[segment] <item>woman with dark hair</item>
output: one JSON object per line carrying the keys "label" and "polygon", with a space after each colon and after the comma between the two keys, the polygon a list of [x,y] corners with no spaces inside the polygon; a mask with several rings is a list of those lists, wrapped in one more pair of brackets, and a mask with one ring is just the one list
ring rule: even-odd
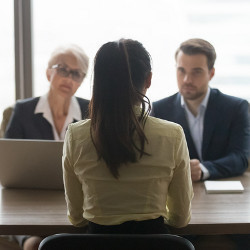
{"label": "woman with dark hair", "polygon": [[191,202],[193,195],[188,152],[184,134],[180,125],[148,116],[150,109],[149,99],[145,95],[147,90],[150,86],[152,76],[150,55],[140,42],[128,39],[122,39],[117,42],[109,42],[103,45],[96,54],[94,65],[94,76],[93,95],[90,105],[90,118],[76,123],[69,126],[65,139],[63,154],[63,167],[65,191],[69,219],[73,225],[81,227],[88,225],[88,233],[168,233],[166,224],[176,227],[182,227],[187,225],[190,219],[191,211]]}

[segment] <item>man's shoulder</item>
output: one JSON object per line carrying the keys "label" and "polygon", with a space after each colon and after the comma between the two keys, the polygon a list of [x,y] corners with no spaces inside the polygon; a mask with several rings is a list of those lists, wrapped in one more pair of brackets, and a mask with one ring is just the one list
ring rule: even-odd
{"label": "man's shoulder", "polygon": [[247,105],[248,103],[248,101],[244,99],[234,96],[223,93],[220,90],[216,89],[211,89],[211,101],[216,102],[222,106],[227,106],[228,108],[230,107],[237,106],[243,104]]}
{"label": "man's shoulder", "polygon": [[158,106],[165,105],[163,106],[175,104],[177,100],[178,100],[180,96],[178,92],[168,97],[166,97],[164,98],[153,102],[153,106],[156,105]]}
{"label": "man's shoulder", "polygon": [[180,110],[181,104],[181,100],[180,95],[181,94],[177,93],[173,95],[159,100],[152,103],[152,110],[151,115],[156,117],[164,119],[171,120],[173,119],[173,115]]}

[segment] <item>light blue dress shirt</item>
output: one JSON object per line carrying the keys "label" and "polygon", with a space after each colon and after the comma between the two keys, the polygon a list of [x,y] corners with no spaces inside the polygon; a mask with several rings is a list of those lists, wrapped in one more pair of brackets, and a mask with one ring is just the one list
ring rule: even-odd
{"label": "light blue dress shirt", "polygon": [[[182,95],[181,98],[181,104],[183,108],[184,108],[191,135],[201,162],[202,160],[202,148],[203,138],[204,118],[206,109],[209,98],[210,92],[210,88],[208,88],[206,95],[200,105],[198,109],[198,113],[195,117],[189,109]],[[200,164],[203,174],[203,179],[205,179],[209,178],[209,172],[205,167],[203,164]]]}

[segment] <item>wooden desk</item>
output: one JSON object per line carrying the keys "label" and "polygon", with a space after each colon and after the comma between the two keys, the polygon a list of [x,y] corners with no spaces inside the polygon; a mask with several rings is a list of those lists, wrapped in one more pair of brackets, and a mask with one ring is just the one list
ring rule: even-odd
{"label": "wooden desk", "polygon": [[190,222],[188,226],[184,228],[180,229],[174,229],[172,233],[181,234],[208,234],[212,235],[221,234],[250,234],[250,172],[248,171],[242,176],[226,179],[224,180],[240,180],[245,189],[243,193],[237,194],[207,194],[205,190],[203,182],[194,183],[194,198],[192,204],[192,217]]}
{"label": "wooden desk", "polygon": [[[34,190],[0,189],[0,235],[6,235],[11,234],[16,235],[20,234],[45,235],[67,232],[70,233],[79,233],[81,229],[74,228],[69,222],[66,215],[66,206],[63,191]],[[195,194],[192,207],[192,219],[187,227],[180,229],[173,229],[172,232],[178,234],[250,234],[250,172],[246,172],[242,177],[229,178],[232,180],[241,180],[245,190],[243,194],[206,194],[204,187],[204,183],[194,183],[194,190]]]}

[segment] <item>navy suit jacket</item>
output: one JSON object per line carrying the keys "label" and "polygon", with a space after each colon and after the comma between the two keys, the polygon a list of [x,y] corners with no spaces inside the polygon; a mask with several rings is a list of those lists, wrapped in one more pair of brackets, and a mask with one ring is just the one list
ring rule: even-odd
{"label": "navy suit jacket", "polygon": [[174,122],[179,124],[183,127],[188,145],[190,157],[192,159],[199,159],[203,165],[207,168],[210,174],[209,179],[215,179],[241,175],[248,167],[248,158],[250,143],[250,132],[249,125],[248,102],[242,99],[223,94],[218,89],[211,89],[210,96],[208,102],[204,119],[204,125],[202,151],[202,161],[199,157],[192,139],[184,109],[181,105],[181,97],[179,93],[155,102],[153,102],[151,115],[156,117]]}
{"label": "navy suit jacket", "polygon": [[[4,138],[27,139],[54,140],[54,137],[52,127],[48,121],[44,118],[42,113],[35,114],[34,112],[40,97],[36,97],[34,98],[30,98],[18,101],[17,102],[14,109],[9,123],[8,124],[5,134]],[[88,114],[88,107],[89,101],[81,98],[76,97],[80,107],[82,115],[82,119],[87,118]],[[73,121],[76,122],[76,120]]]}

